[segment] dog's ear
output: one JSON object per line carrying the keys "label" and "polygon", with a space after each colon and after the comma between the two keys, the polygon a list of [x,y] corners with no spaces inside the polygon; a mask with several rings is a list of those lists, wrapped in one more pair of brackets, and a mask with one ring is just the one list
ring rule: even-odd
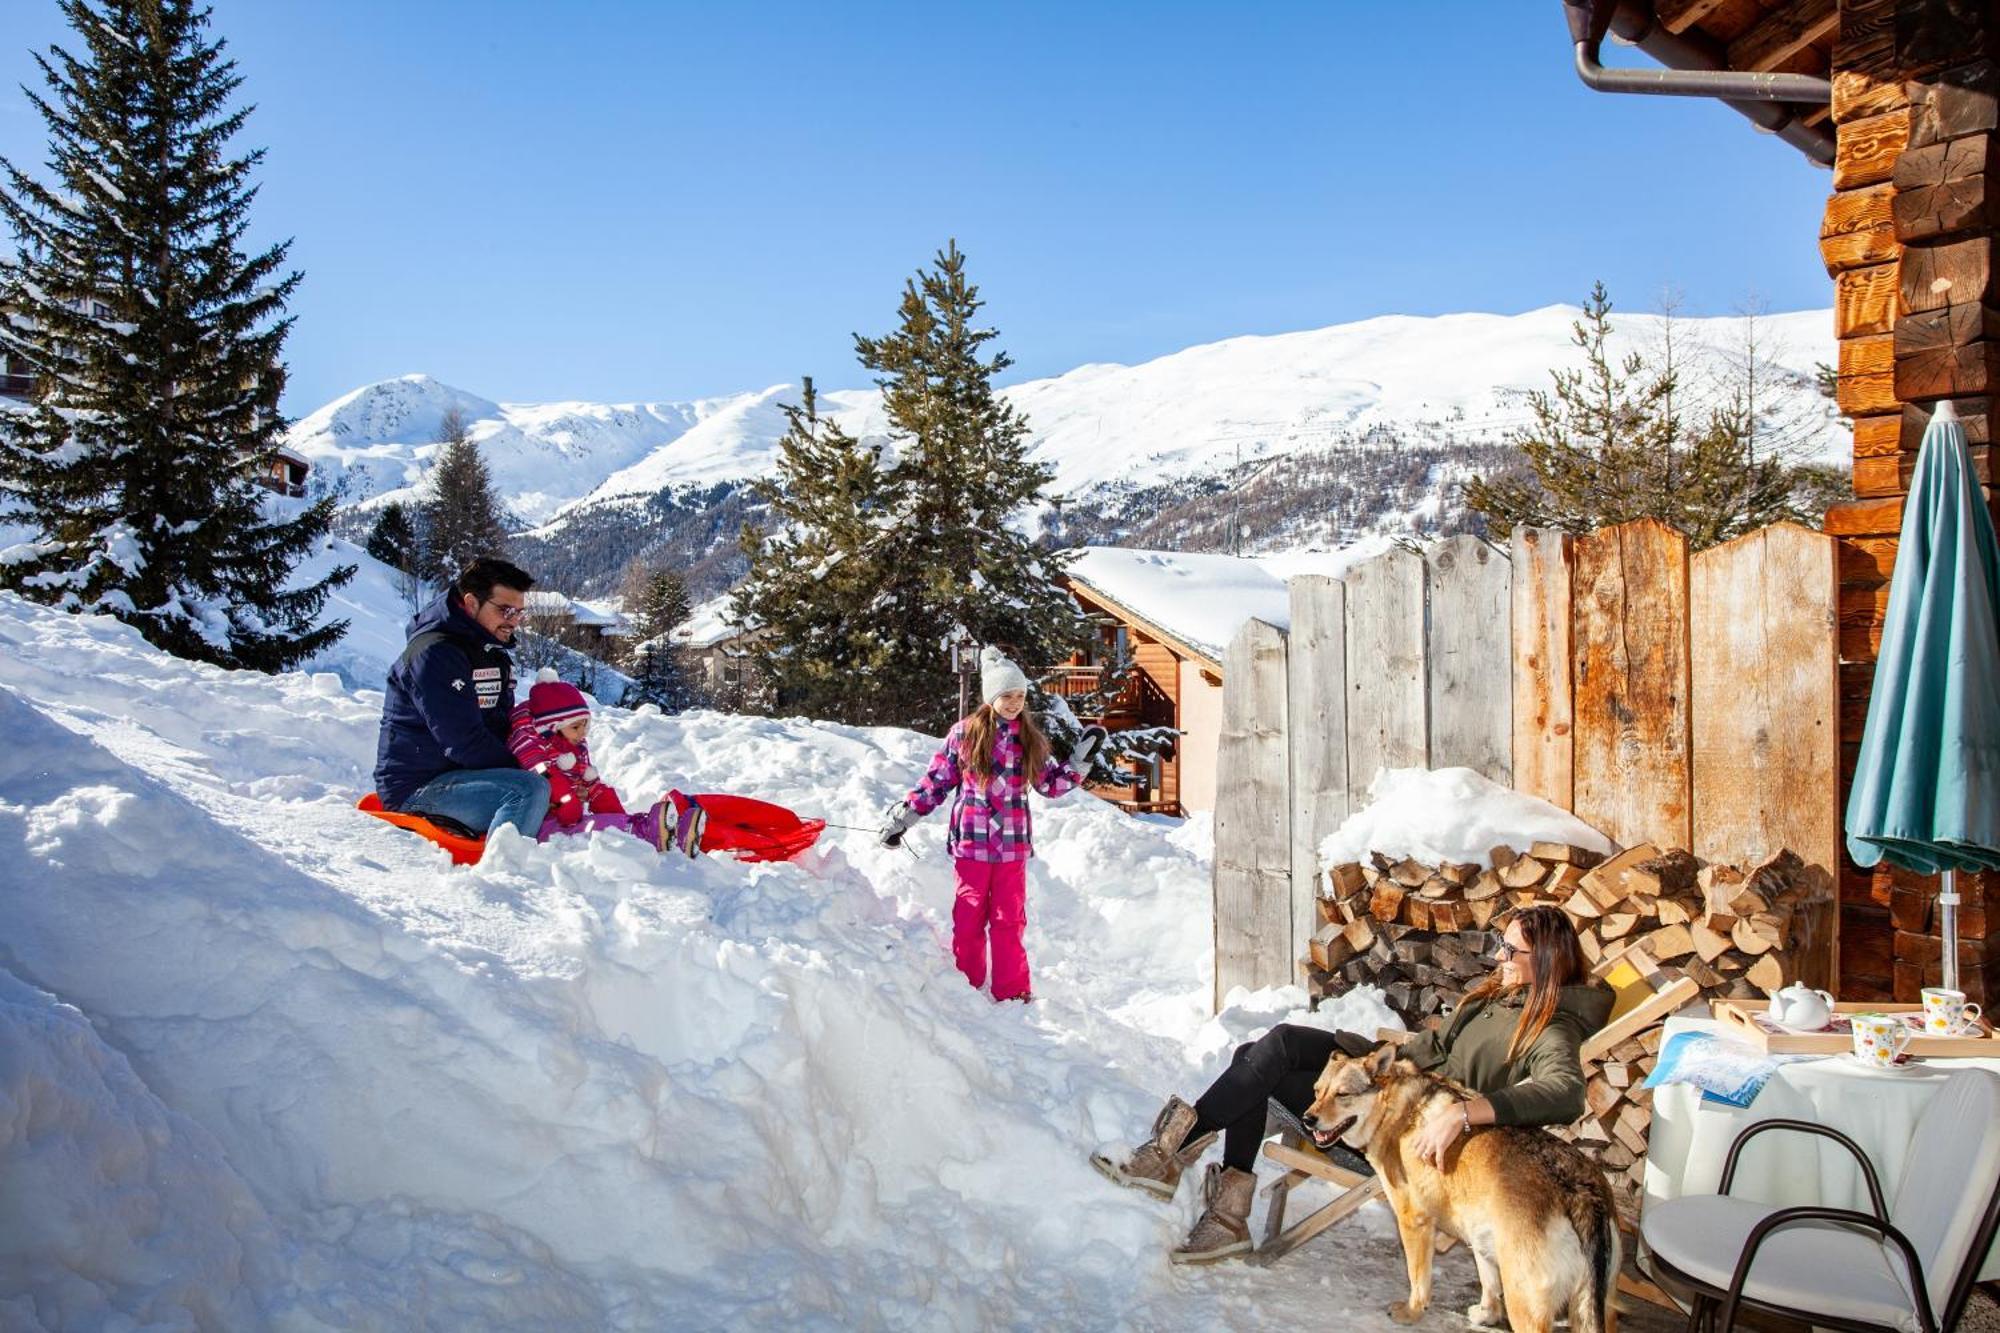
{"label": "dog's ear", "polygon": [[1393,1044],[1385,1042],[1368,1055],[1364,1063],[1365,1071],[1371,1079],[1382,1077],[1397,1058],[1398,1048]]}

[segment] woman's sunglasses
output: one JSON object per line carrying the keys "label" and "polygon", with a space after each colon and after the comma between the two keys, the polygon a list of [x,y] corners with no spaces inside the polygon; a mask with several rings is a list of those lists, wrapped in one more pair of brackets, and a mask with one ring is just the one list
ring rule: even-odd
{"label": "woman's sunglasses", "polygon": [[1503,939],[1498,944],[1496,950],[1496,961],[1505,963],[1526,951],[1514,945]]}

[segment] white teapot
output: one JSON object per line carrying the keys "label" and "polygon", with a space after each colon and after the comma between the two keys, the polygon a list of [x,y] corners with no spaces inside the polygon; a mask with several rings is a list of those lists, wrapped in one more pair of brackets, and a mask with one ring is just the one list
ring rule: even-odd
{"label": "white teapot", "polygon": [[1811,989],[1799,982],[1771,993],[1768,1015],[1773,1021],[1788,1027],[1804,1029],[1820,1029],[1826,1027],[1832,1019],[1834,999],[1826,991]]}

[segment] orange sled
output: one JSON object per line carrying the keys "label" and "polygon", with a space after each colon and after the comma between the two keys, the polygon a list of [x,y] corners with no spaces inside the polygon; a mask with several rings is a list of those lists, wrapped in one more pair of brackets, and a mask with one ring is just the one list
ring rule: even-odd
{"label": "orange sled", "polygon": [[454,864],[472,864],[479,861],[483,853],[484,839],[458,828],[449,829],[422,816],[384,810],[376,793],[371,792],[359,801],[357,807],[362,812],[414,833],[446,849]]}

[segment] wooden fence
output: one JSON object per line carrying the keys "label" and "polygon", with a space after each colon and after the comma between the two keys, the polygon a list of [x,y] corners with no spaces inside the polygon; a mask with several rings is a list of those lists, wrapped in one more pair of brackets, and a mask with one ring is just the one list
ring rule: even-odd
{"label": "wooden fence", "polygon": [[1463,766],[1573,811],[1619,843],[1689,848],[1701,859],[1746,863],[1787,846],[1804,857],[1814,877],[1804,975],[1816,986],[1838,980],[1834,873],[1839,851],[1835,540],[1792,524],[1771,527],[1690,557],[1679,533],[1645,520],[1579,537],[1536,529],[1516,532],[1509,554],[1464,536],[1424,551],[1391,550],[1336,578],[1293,579],[1289,630],[1251,620],[1226,653],[1215,831],[1216,1003],[1233,987],[1292,983],[1314,923],[1318,844],[1362,804],[1378,768]]}

